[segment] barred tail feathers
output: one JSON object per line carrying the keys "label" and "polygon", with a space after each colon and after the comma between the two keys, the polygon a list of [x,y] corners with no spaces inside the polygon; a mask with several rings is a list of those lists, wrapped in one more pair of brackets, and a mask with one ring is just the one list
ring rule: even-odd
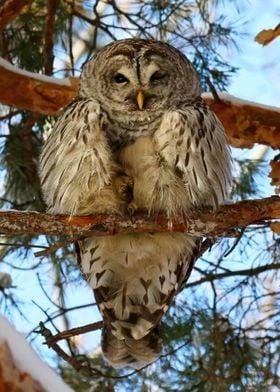
{"label": "barred tail feathers", "polygon": [[141,368],[156,360],[160,356],[162,345],[162,340],[160,336],[158,327],[152,330],[149,334],[138,340],[132,338],[118,339],[111,333],[110,329],[105,327],[103,331],[101,344],[103,353],[109,364],[115,368],[121,368],[127,366],[137,369]]}

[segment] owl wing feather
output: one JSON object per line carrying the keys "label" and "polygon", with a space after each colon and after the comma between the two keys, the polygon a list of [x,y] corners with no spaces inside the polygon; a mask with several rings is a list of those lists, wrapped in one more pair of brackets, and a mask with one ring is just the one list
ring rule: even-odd
{"label": "owl wing feather", "polygon": [[187,197],[186,207],[190,211],[193,207],[212,206],[216,208],[227,198],[227,191],[231,181],[231,158],[224,131],[223,126],[215,115],[208,107],[201,103],[196,104],[198,105],[188,106],[178,110],[167,112],[161,126],[154,136],[157,150],[161,156],[184,183]]}
{"label": "owl wing feather", "polygon": [[[101,130],[104,117],[101,113],[99,104],[92,98],[78,99],[69,105],[59,119],[47,140],[42,153],[40,163],[40,171],[41,183],[45,199],[50,213],[77,214],[88,214],[94,211],[98,212],[98,206],[103,204],[111,213],[119,209],[115,194],[110,186],[112,176],[116,168],[105,135]],[[100,202],[103,197],[104,203]]]}

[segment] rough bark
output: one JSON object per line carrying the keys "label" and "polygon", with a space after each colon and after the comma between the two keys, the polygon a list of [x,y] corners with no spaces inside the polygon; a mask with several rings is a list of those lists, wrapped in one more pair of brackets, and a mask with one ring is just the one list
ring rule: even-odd
{"label": "rough bark", "polygon": [[0,31],[6,26],[14,20],[22,10],[23,9],[25,5],[29,4],[32,0],[4,0],[0,6]]}
{"label": "rough bark", "polygon": [[280,218],[280,199],[277,195],[269,198],[243,201],[230,205],[222,206],[219,211],[213,212],[209,209],[190,214],[186,222],[179,218],[173,222],[172,228],[165,216],[161,215],[154,217],[147,218],[144,214],[136,214],[133,221],[115,215],[75,216],[72,217],[59,215],[41,214],[34,212],[4,211],[0,211],[0,233],[8,235],[23,234],[37,234],[72,236],[76,237],[85,236],[104,236],[119,233],[154,232],[186,232],[194,235],[221,236],[229,236],[236,235],[235,228],[240,229],[252,224],[264,224],[264,221]]}
{"label": "rough bark", "polygon": [[76,96],[77,92],[78,80],[70,77],[67,81],[69,85],[56,83],[54,78],[48,77],[46,76],[43,78],[39,75],[29,72],[22,73],[15,67],[9,65],[3,58],[0,64],[0,102],[8,105],[38,113],[49,115],[58,115],[58,111],[72,100]]}
{"label": "rough bark", "polygon": [[[78,82],[77,78],[66,79],[64,84],[52,78],[47,77],[43,78],[39,75],[29,72],[22,73],[15,67],[13,67],[2,59],[0,63],[0,102],[8,105],[38,113],[49,115],[58,115],[60,109],[69,103],[77,95]],[[273,148],[280,148],[280,112],[276,108],[266,107],[245,101],[239,100],[224,94],[220,94],[221,101],[216,101],[208,94],[203,97],[211,108],[223,122],[231,144],[236,147],[240,147],[251,148],[255,143],[259,143],[269,145]]]}
{"label": "rough bark", "polygon": [[221,95],[222,101],[220,102],[207,98],[206,101],[211,108],[217,115],[223,124],[231,145],[240,148],[253,148],[254,143],[258,143],[268,145],[275,149],[280,148],[280,112],[276,108],[272,108],[240,100],[236,102],[225,98]]}

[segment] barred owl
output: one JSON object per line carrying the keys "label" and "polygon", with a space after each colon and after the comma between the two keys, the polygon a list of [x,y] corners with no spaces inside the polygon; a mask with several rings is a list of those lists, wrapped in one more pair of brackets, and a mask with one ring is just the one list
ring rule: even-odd
{"label": "barred owl", "polygon": [[[125,214],[129,211],[140,210],[152,215],[158,212],[165,213],[171,223],[175,215],[188,216],[189,211],[206,206],[217,207],[224,201],[231,181],[231,160],[228,145],[221,123],[200,98],[201,92],[197,75],[192,66],[185,56],[169,44],[152,40],[124,39],[110,44],[99,51],[85,66],[81,76],[78,96],[63,112],[44,145],[40,161],[40,175],[43,192],[49,212],[55,214],[83,215],[103,213]],[[172,300],[191,271],[199,238],[184,233],[164,233],[118,234],[107,237],[89,238],[79,241],[77,248],[80,267],[95,295],[96,301],[103,318],[102,347],[104,355],[113,367],[129,366],[139,368],[155,360],[161,352],[160,323]]]}

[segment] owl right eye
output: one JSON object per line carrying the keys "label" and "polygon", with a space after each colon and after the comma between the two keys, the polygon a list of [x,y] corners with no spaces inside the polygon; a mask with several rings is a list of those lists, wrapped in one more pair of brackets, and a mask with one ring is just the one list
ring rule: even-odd
{"label": "owl right eye", "polygon": [[129,82],[129,81],[123,74],[119,73],[117,73],[114,77],[114,81],[119,84],[121,84]]}

